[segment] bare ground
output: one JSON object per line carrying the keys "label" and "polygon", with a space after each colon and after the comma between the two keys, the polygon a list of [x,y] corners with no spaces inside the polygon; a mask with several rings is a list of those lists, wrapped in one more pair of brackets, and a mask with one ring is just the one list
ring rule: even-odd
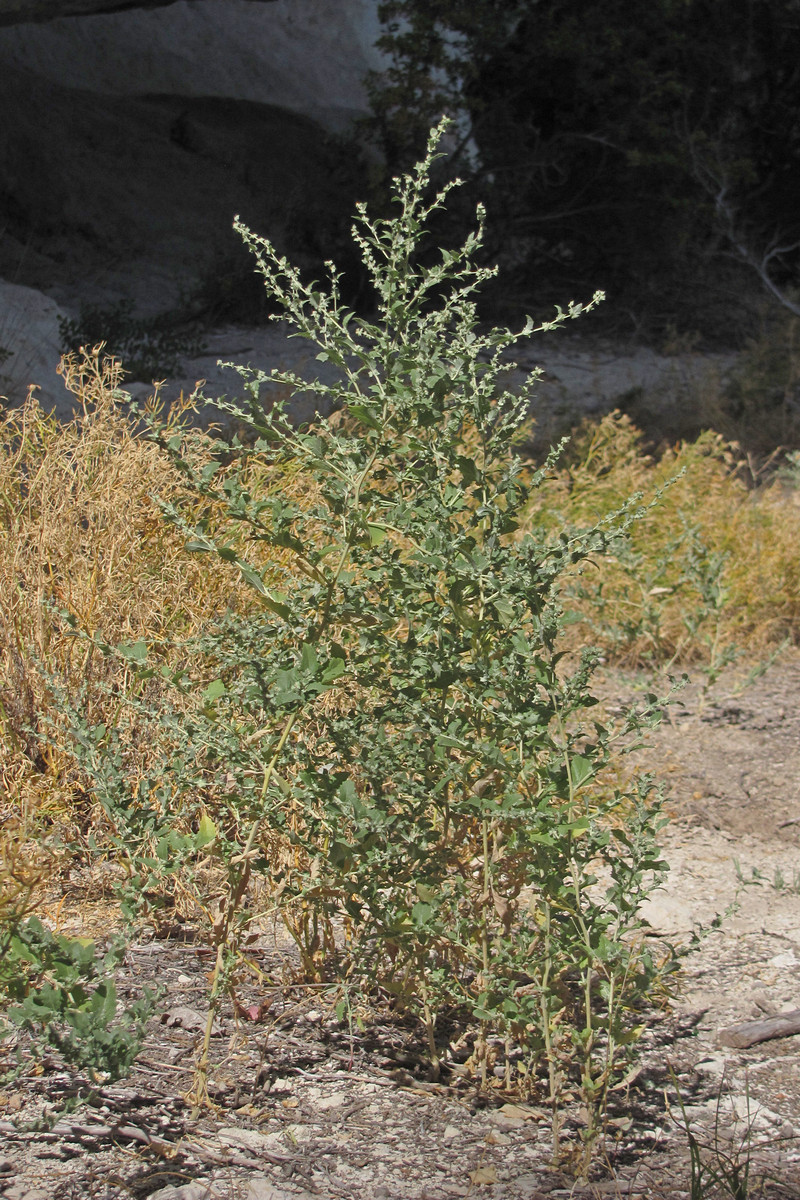
{"label": "bare ground", "polygon": [[[127,1197],[167,1200],[445,1200],[449,1197],[491,1197],[495,1200],[620,1197],[665,1200],[691,1195],[688,1143],[669,1070],[679,1083],[690,1127],[711,1166],[727,1171],[730,1189],[713,1191],[708,1173],[701,1195],[797,1200],[800,1195],[800,1036],[779,1037],[738,1050],[725,1045],[720,1032],[741,1023],[800,1008],[800,654],[784,659],[739,695],[729,679],[704,700],[700,687],[688,688],[641,755],[666,783],[673,820],[662,836],[671,878],[647,906],[654,934],[676,942],[737,900],[738,908],[687,962],[672,1011],[653,1012],[639,1075],[614,1097],[606,1159],[583,1184],[550,1167],[550,1114],[497,1092],[486,1099],[457,1077],[444,1086],[426,1082],[412,1030],[372,1025],[362,1033],[337,1020],[323,998],[277,983],[287,951],[266,931],[255,953],[269,986],[247,993],[246,1005],[261,1006],[255,1021],[227,1015],[214,1036],[214,1110],[193,1120],[184,1099],[200,1034],[208,961],[190,941],[150,941],[131,948],[119,990],[156,979],[167,987],[166,1013],[155,1020],[132,1075],[122,1084],[100,1088],[95,1102],[63,1117],[49,1130],[22,1132],[49,1102],[58,1100],[70,1081],[51,1068],[0,1096],[0,1196],[5,1200],[116,1200]],[[606,680],[606,696],[624,698],[636,682],[617,675]],[[67,927],[82,903],[79,894],[65,902],[62,919]],[[567,1110],[565,1137],[579,1128],[580,1112]]]}

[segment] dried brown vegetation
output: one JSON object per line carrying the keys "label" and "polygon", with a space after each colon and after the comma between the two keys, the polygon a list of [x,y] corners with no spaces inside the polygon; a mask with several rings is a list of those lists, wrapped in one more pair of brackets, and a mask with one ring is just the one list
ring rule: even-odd
{"label": "dried brown vegetation", "polygon": [[643,436],[627,417],[614,412],[600,422],[585,425],[573,438],[546,502],[533,508],[529,519],[556,528],[583,524],[614,511],[630,494],[640,492],[646,500],[660,492],[658,503],[631,529],[629,544],[620,546],[619,553],[584,569],[571,586],[571,597],[581,618],[576,633],[602,646],[609,659],[630,666],[686,666],[694,663],[714,675],[723,659],[739,654],[751,660],[768,655],[786,641],[796,644],[800,633],[800,506],[797,489],[774,472],[755,477],[738,447],[709,430],[654,457],[645,452]]}
{"label": "dried brown vegetation", "polygon": [[[61,370],[78,406],[74,421],[63,425],[43,412],[32,393],[24,407],[5,413],[0,426],[0,595],[0,751],[3,761],[0,797],[4,817],[40,834],[65,821],[74,829],[90,825],[92,805],[59,730],[47,675],[57,675],[70,696],[82,695],[93,720],[110,716],[131,677],[126,659],[98,654],[87,639],[75,637],[62,615],[71,612],[78,629],[113,646],[146,640],[170,660],[178,645],[226,610],[252,604],[252,594],[235,572],[207,571],[205,560],[186,551],[183,538],[166,522],[157,498],[180,507],[183,480],[168,456],[127,417],[120,401],[121,366],[95,349],[90,355],[65,357]],[[527,520],[554,528],[582,525],[616,509],[634,491],[648,497],[665,487],[657,505],[632,528],[630,546],[585,568],[571,583],[575,641],[599,643],[608,659],[630,665],[656,667],[700,664],[711,676],[736,652],[752,660],[769,654],[786,640],[800,641],[800,506],[797,488],[777,477],[755,482],[737,448],[710,431],[655,458],[644,452],[642,435],[627,417],[614,414],[577,431],[547,493],[535,492]],[[308,481],[279,474],[253,459],[254,486],[289,491],[296,500],[308,492]],[[189,401],[172,415],[173,429],[201,462],[210,435],[191,430],[184,418]],[[273,564],[284,575],[287,562]],[[213,505],[205,515],[213,525]]]}

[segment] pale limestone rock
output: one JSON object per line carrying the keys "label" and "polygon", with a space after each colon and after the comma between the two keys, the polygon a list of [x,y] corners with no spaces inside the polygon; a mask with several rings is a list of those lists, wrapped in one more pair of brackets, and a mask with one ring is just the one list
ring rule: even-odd
{"label": "pale limestone rock", "polygon": [[31,384],[38,386],[37,395],[44,409],[54,410],[60,419],[69,419],[76,399],[65,388],[56,370],[60,359],[60,338],[58,321],[64,314],[55,302],[39,291],[0,280],[0,349],[11,353],[0,362],[0,404],[16,405],[23,402]]}
{"label": "pale limestone rock", "polygon": [[[48,22],[58,18],[88,15],[120,11],[132,8],[153,8],[173,3],[175,0],[0,0],[0,26],[34,22]],[[259,0],[268,3],[275,0]]]}
{"label": "pale limestone rock", "polygon": [[[100,93],[139,95],[146,94],[223,97],[275,105],[312,117],[328,129],[340,131],[369,108],[363,78],[368,69],[380,68],[384,60],[373,45],[380,31],[375,0],[273,0],[268,4],[245,0],[180,0],[163,8],[97,13],[79,19],[61,18],[42,24],[24,24],[0,30],[0,69],[23,69],[60,85]],[[0,12],[3,4],[23,4],[26,0],[0,0]],[[73,0],[88,6],[93,0]]]}

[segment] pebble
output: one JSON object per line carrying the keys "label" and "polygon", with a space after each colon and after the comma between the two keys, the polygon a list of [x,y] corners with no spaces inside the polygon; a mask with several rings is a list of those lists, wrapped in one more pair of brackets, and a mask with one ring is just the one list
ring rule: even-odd
{"label": "pebble", "polygon": [[223,1191],[220,1186],[210,1181],[195,1180],[189,1183],[177,1186],[169,1186],[151,1194],[149,1200],[223,1200]]}
{"label": "pebble", "polygon": [[488,1121],[502,1131],[507,1131],[522,1128],[526,1123],[524,1119],[508,1116],[498,1110],[490,1113],[488,1117]]}
{"label": "pebble", "polygon": [[491,1130],[486,1138],[486,1143],[494,1145],[504,1145],[509,1144],[510,1139],[506,1134],[501,1132],[498,1130]]}
{"label": "pebble", "polygon": [[283,1189],[275,1187],[270,1181],[263,1177],[257,1177],[249,1179],[245,1200],[313,1200],[311,1194],[306,1191],[300,1192],[288,1192]]}
{"label": "pebble", "polygon": [[695,1070],[699,1073],[713,1076],[724,1074],[729,1064],[729,1058],[724,1055],[713,1054],[695,1064]]}

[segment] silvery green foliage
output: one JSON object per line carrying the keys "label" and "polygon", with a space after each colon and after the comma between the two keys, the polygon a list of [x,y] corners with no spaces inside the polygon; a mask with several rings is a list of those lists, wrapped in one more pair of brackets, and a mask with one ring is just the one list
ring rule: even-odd
{"label": "silvery green foliage", "polygon": [[[248,923],[247,884],[255,873],[265,881],[296,938],[307,974],[388,993],[422,1022],[434,1074],[447,1064],[440,1014],[470,1022],[476,1038],[471,1063],[484,1083],[497,1066],[488,1035],[504,1038],[507,1081],[550,1097],[558,1139],[560,1100],[569,1080],[577,1082],[589,1113],[586,1144],[594,1142],[609,1088],[624,1070],[641,1023],[638,1011],[662,972],[646,949],[638,906],[664,872],[655,838],[662,821],[648,778],[621,789],[612,767],[620,748],[654,717],[652,700],[613,727],[596,717],[591,681],[596,657],[589,648],[574,662],[562,655],[560,582],[578,565],[616,545],[641,511],[638,498],[592,528],[550,534],[521,530],[531,489],[547,487],[550,464],[531,474],[513,448],[527,414],[529,391],[504,391],[509,349],[536,330],[529,319],[520,331],[479,331],[474,295],[493,271],[475,264],[484,220],[460,249],[423,257],[426,224],[454,184],[426,200],[441,125],[413,173],[395,181],[396,215],[376,221],[360,205],[352,232],[374,286],[377,313],[369,321],[343,306],[333,266],[327,288],[308,283],[268,242],[236,223],[286,321],[340,372],[340,382],[310,384],[293,373],[238,367],[247,400],[219,405],[249,428],[248,439],[215,443],[211,461],[198,469],[179,435],[153,430],[186,476],[186,504],[164,507],[192,550],[209,555],[209,570],[237,569],[260,597],[255,613],[228,612],[194,646],[208,666],[203,680],[170,676],[194,706],[149,712],[149,729],[164,747],[156,769],[129,785],[123,745],[114,731],[80,732],[83,754],[142,891],[161,869],[146,845],[163,846],[162,871],[192,875],[201,856],[225,866],[228,883],[213,930],[219,958],[212,1002],[218,1003]],[[287,416],[288,393],[312,389],[330,416],[296,429]],[[197,812],[196,834],[175,834],[176,813]],[[209,499],[226,514],[221,525],[198,517]],[[128,649],[144,677],[155,670],[143,650]],[[538,329],[552,329],[582,310],[572,305]],[[288,478],[305,480],[303,491],[280,486]]]}
{"label": "silvery green foliage", "polygon": [[141,1046],[147,1021],[155,1009],[155,995],[148,990],[140,1000],[120,1007],[113,975],[125,955],[125,941],[118,938],[103,952],[92,941],[51,932],[34,916],[4,928],[0,937],[0,1005],[5,1013],[6,1025],[0,1024],[0,1041],[6,1040],[15,1028],[27,1035],[27,1041],[17,1046],[18,1069],[9,1071],[9,1077],[22,1072],[33,1058],[55,1051],[65,1066],[88,1077],[93,1084],[102,1079],[113,1081],[127,1075]]}

